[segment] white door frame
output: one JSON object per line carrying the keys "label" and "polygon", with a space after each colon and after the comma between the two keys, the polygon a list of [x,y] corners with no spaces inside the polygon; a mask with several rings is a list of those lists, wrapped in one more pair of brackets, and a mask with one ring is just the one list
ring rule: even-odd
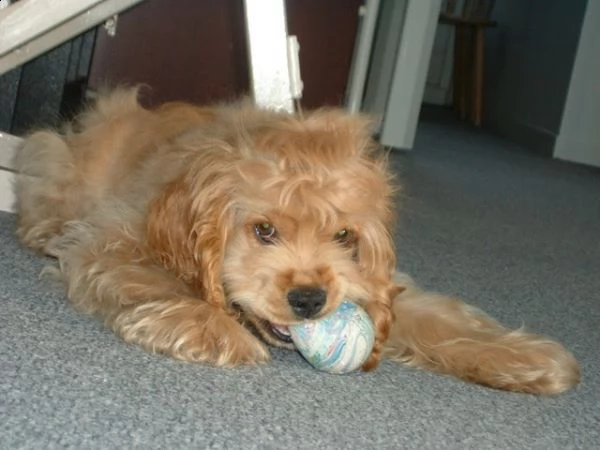
{"label": "white door frame", "polygon": [[379,26],[375,34],[375,42],[370,55],[371,64],[369,77],[366,81],[365,92],[361,110],[380,119],[379,134],[381,144],[394,148],[412,149],[426,81],[441,4],[441,0],[381,0],[379,8],[380,14]]}
{"label": "white door frame", "polygon": [[418,119],[423,97],[427,74],[442,0],[409,0],[407,6],[402,34],[396,58],[396,62],[386,110],[384,115],[380,137],[380,144],[394,148],[409,149],[413,147]]}

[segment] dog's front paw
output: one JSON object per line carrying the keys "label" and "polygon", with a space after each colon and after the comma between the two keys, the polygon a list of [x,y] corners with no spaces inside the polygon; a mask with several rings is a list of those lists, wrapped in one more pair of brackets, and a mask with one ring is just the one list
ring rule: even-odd
{"label": "dog's front paw", "polygon": [[206,362],[218,366],[230,367],[247,364],[251,365],[266,362],[271,358],[266,346],[233,318],[224,312],[220,312],[209,319],[180,340],[180,344],[173,348],[173,356],[191,362]]}
{"label": "dog's front paw", "polygon": [[270,356],[265,346],[233,317],[221,308],[194,300],[181,300],[169,302],[159,302],[143,304],[132,310],[127,310],[118,315],[111,324],[113,329],[126,341],[140,345],[151,352],[164,354],[187,362],[200,362],[229,367],[244,364],[257,364],[269,360]]}

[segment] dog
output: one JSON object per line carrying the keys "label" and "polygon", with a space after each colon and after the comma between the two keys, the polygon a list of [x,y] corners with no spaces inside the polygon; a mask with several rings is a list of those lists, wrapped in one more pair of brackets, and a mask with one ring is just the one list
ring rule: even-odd
{"label": "dog", "polygon": [[383,358],[451,375],[494,388],[536,394],[558,394],[579,383],[579,365],[570,352],[555,341],[519,330],[508,330],[476,308],[452,297],[421,291],[408,276],[396,272],[395,250],[391,235],[395,214],[395,182],[373,137],[370,120],[331,107],[298,115],[259,109],[246,102],[204,107],[174,101],[152,109],[140,106],[137,88],[118,88],[99,96],[93,105],[60,130],[41,130],[28,135],[16,158],[17,234],[23,245],[58,259],[57,273],[65,283],[68,298],[77,310],[96,316],[125,341],[187,362],[201,362],[225,367],[269,361],[268,346],[295,348],[287,327],[291,324],[328,315],[346,298],[365,308],[376,328],[373,351],[361,369],[374,370]]}

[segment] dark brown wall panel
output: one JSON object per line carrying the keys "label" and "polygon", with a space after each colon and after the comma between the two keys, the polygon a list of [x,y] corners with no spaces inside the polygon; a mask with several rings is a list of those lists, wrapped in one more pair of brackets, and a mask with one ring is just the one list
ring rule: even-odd
{"label": "dark brown wall panel", "polygon": [[[170,100],[183,100],[205,103],[231,99],[249,93],[249,76],[243,5],[242,0],[147,0],[120,16],[116,36],[110,37],[103,28],[99,31],[92,63],[89,84],[93,89],[104,85],[144,83],[151,87],[149,102],[154,103]],[[303,106],[311,108],[326,105],[339,105],[343,101],[358,23],[358,9],[363,0],[286,0],[289,33],[298,35],[301,47],[300,58],[304,89]]]}
{"label": "dark brown wall panel", "polygon": [[152,87],[151,102],[155,103],[170,100],[185,100],[204,103],[233,98],[247,92],[249,86],[243,11],[240,0],[147,0],[120,16],[116,36],[111,38],[104,30],[99,32],[91,69],[90,86],[97,88],[104,84],[127,83],[145,83]]}
{"label": "dark brown wall panel", "polygon": [[301,46],[300,55],[301,72],[304,84],[304,90],[302,102],[303,107],[311,108],[327,105],[341,105],[343,100],[350,68],[359,17],[358,12],[363,0],[286,0],[289,34],[297,35]]}

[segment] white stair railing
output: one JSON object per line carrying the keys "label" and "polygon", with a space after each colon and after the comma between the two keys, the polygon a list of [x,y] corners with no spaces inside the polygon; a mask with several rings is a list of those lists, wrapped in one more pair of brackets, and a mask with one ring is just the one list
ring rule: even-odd
{"label": "white stair railing", "polygon": [[127,9],[144,0],[21,0],[0,10],[0,75],[30,60]]}

